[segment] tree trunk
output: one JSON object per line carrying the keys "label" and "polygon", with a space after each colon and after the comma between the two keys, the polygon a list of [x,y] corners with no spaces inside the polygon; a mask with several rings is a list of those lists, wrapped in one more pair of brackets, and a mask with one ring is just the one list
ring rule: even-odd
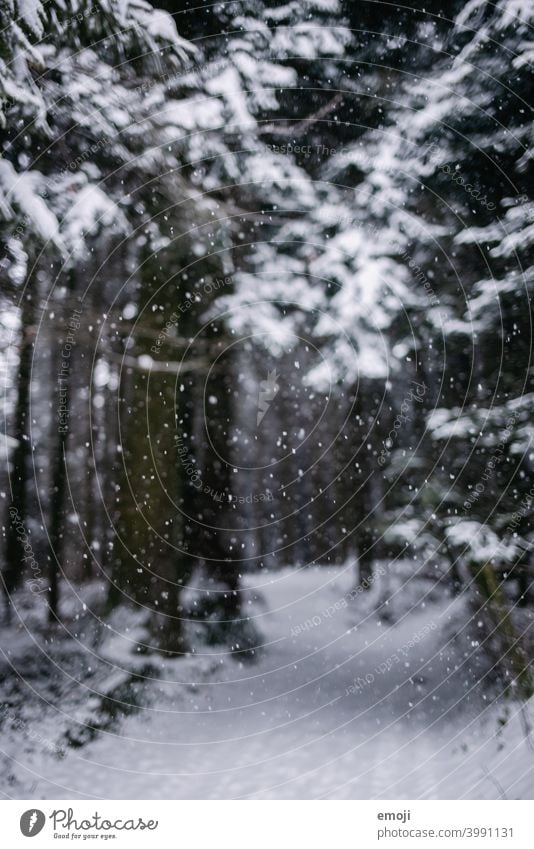
{"label": "tree trunk", "polygon": [[[9,506],[15,513],[9,514],[6,522],[5,567],[3,571],[4,589],[8,595],[20,585],[23,576],[25,552],[21,534],[14,519],[19,520],[27,528],[27,486],[28,460],[30,452],[30,440],[28,430],[28,415],[30,403],[32,357],[34,340],[34,306],[31,293],[27,293],[22,300],[21,309],[20,349],[18,377],[17,398],[12,434],[17,443],[14,449],[11,464],[10,482],[11,486],[11,502]],[[8,601],[8,617],[10,614],[10,606]]]}
{"label": "tree trunk", "polygon": [[482,566],[478,563],[470,563],[470,570],[483,600],[483,604],[494,627],[494,631],[499,635],[501,641],[498,660],[500,664],[504,662],[505,666],[510,668],[519,696],[526,700],[534,694],[534,684],[530,671],[530,661],[523,648],[520,635],[516,634],[509,605],[499,585],[490,563],[486,562]]}

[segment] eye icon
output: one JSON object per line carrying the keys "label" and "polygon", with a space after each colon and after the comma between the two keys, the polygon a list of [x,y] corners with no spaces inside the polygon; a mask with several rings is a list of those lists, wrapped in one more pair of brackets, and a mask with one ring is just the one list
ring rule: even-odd
{"label": "eye icon", "polygon": [[40,833],[45,824],[45,816],[43,812],[37,809],[30,809],[22,814],[20,821],[20,828],[23,835],[27,837],[33,837]]}

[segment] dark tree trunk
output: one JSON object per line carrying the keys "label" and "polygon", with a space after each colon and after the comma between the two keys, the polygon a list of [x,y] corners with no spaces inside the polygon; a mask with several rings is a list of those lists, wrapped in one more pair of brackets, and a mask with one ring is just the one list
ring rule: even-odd
{"label": "dark tree trunk", "polygon": [[50,589],[49,596],[49,620],[52,624],[57,621],[59,613],[59,582],[62,570],[62,561],[64,537],[65,496],[66,484],[66,454],[68,430],[58,429],[55,449],[52,459],[52,470],[50,508],[49,552],[48,556]]}
{"label": "dark tree trunk", "polygon": [[369,479],[363,491],[363,502],[362,506],[363,518],[362,524],[357,534],[358,559],[359,567],[359,584],[366,590],[373,584],[373,563],[381,557],[383,547],[381,540],[383,526],[380,520],[380,515],[384,508],[380,503],[382,492],[380,469],[370,469]]}
{"label": "dark tree trunk", "polygon": [[[187,649],[180,612],[180,593],[189,573],[186,559],[178,545],[183,523],[179,508],[183,471],[176,459],[175,418],[176,396],[176,374],[171,367],[166,371],[165,364],[180,358],[176,348],[169,350],[163,346],[154,355],[154,342],[167,318],[156,313],[146,337],[141,331],[133,338],[136,355],[154,356],[154,368],[149,371],[139,367],[123,365],[119,390],[118,416],[120,429],[120,451],[115,453],[108,479],[114,490],[112,516],[113,550],[108,605],[111,609],[122,602],[141,605],[148,610],[147,627],[148,638],[156,648],[167,655],[184,653]],[[147,325],[152,314],[150,307],[154,284],[148,274],[140,294],[140,312],[145,312]]]}
{"label": "dark tree trunk", "polygon": [[[206,562],[209,573],[215,583],[223,584],[227,588],[218,593],[218,604],[222,617],[231,621],[240,616],[238,551],[231,541],[232,533],[227,529],[232,522],[229,498],[232,494],[229,434],[232,422],[233,409],[232,396],[233,384],[232,380],[234,357],[227,352],[216,364],[206,391],[202,391],[203,399],[204,438],[202,447],[203,487],[199,514],[202,524],[202,557]],[[206,397],[215,392],[216,404],[206,403]]]}
{"label": "dark tree trunk", "polygon": [[[49,597],[49,619],[51,623],[57,621],[59,614],[59,583],[63,568],[65,526],[67,467],[67,446],[70,429],[70,418],[74,411],[74,400],[71,396],[73,383],[73,373],[77,330],[76,325],[68,316],[74,315],[71,304],[59,308],[63,310],[60,340],[52,360],[54,395],[54,412],[52,425],[55,430],[53,437],[53,450],[51,459],[49,552],[48,554],[50,590]],[[75,283],[72,274],[69,281],[69,293],[74,293]],[[74,341],[70,339],[71,334]]]}

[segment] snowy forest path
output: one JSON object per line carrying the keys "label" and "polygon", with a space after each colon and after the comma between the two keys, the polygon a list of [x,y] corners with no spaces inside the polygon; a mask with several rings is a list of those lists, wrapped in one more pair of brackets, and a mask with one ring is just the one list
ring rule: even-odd
{"label": "snowy forest path", "polygon": [[162,679],[153,683],[150,704],[125,720],[117,732],[103,732],[97,740],[46,767],[45,797],[178,798],[492,798],[501,796],[531,798],[534,757],[524,741],[516,707],[501,739],[496,739],[497,717],[494,709],[470,685],[446,633],[451,611],[450,599],[414,610],[391,626],[379,620],[366,593],[349,600],[351,574],[331,567],[315,570],[278,572],[258,589],[264,603],[254,609],[265,643],[254,664],[214,652],[164,664]]}

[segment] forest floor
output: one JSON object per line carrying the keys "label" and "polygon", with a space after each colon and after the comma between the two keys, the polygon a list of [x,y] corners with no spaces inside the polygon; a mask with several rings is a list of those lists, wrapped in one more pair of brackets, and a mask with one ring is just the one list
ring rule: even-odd
{"label": "forest floor", "polygon": [[[235,798],[334,799],[481,798],[534,798],[534,752],[526,733],[526,708],[513,701],[492,701],[472,667],[476,647],[458,625],[467,618],[459,600],[436,598],[386,621],[376,614],[376,589],[350,600],[350,572],[331,567],[314,570],[284,570],[262,579],[253,611],[265,642],[253,663],[212,650],[179,660],[161,662],[158,674],[144,686],[141,708],[60,758],[29,741],[28,726],[3,728],[5,770],[2,789],[5,798]],[[80,721],[92,716],[91,698],[81,708],[62,703],[63,716],[53,711],[30,723],[41,730],[41,738],[57,737],[66,713]],[[115,676],[127,662],[124,646],[112,640],[106,651],[116,665]]]}

